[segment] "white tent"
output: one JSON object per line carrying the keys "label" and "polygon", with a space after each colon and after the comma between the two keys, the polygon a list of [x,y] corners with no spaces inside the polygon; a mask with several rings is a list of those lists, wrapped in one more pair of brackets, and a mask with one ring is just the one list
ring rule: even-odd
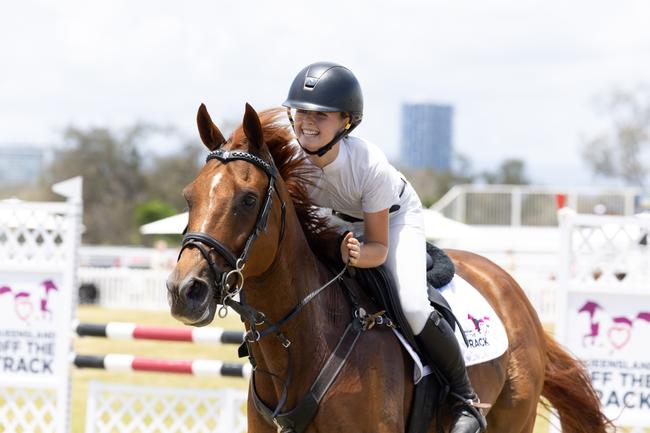
{"label": "white tent", "polygon": [[460,239],[475,235],[476,229],[466,224],[447,218],[439,212],[429,209],[423,209],[424,222],[425,228],[425,235],[427,239],[435,241],[442,239]]}
{"label": "white tent", "polygon": [[140,233],[144,235],[155,234],[181,234],[187,225],[188,221],[188,212],[175,215],[156,221],[144,225],[140,227]]}
{"label": "white tent", "polygon": [[[472,234],[475,230],[475,228],[445,217],[441,213],[424,208],[425,232],[427,239],[437,240],[438,239],[449,239],[464,238]],[[188,213],[186,212],[146,224],[140,227],[140,233],[145,235],[152,234],[181,234],[188,222]]]}

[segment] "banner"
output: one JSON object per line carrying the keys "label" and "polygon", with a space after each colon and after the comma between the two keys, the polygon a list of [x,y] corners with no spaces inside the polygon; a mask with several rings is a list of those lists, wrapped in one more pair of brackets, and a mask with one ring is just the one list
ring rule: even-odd
{"label": "banner", "polygon": [[67,360],[69,348],[69,336],[68,329],[70,321],[70,306],[62,303],[70,303],[70,293],[63,293],[63,275],[54,273],[40,273],[36,271],[31,273],[18,273],[4,272],[0,273],[0,351],[0,378],[23,382],[33,382],[38,383],[49,379],[54,380],[58,377],[67,376]]}
{"label": "banner", "polygon": [[568,291],[567,315],[564,344],[580,359],[584,362],[591,375],[592,381],[608,417],[616,420],[616,425],[650,425],[650,297],[646,294],[609,293],[581,291],[577,292]]}

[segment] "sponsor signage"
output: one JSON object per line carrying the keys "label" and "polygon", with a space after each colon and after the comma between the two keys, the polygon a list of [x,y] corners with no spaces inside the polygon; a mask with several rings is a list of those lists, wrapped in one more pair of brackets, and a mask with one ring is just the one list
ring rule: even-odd
{"label": "sponsor signage", "polygon": [[618,425],[650,425],[650,304],[648,295],[576,292],[569,291],[567,301],[567,318],[565,332],[565,345],[579,358],[584,362],[590,373],[593,385],[608,417],[616,420]]}

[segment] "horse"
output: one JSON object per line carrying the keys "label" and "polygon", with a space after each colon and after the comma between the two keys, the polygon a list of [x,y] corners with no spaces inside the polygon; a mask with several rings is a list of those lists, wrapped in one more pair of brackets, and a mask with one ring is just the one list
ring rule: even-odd
{"label": "horse", "polygon": [[[310,201],[307,189],[311,167],[301,151],[281,108],[258,113],[247,103],[242,123],[226,140],[202,103],[196,114],[200,138],[210,152],[205,165],[183,191],[189,210],[188,224],[178,261],[167,281],[167,291],[172,315],[186,325],[204,326],[226,313],[225,304],[234,308],[245,322],[247,346],[254,364],[248,400],[248,432],[294,431],[270,422],[259,407],[262,401],[273,417],[297,407],[318,381],[322,370],[337,351],[356,310],[345,293],[354,292],[366,311],[378,311],[360,287],[343,288],[336,264],[341,236]],[[506,271],[484,257],[466,251],[447,250],[458,274],[481,292],[503,321],[509,341],[508,350],[497,359],[467,368],[470,379],[482,402],[487,403],[488,432],[532,433],[539,403],[555,407],[564,433],[605,433],[612,425],[604,415],[586,369],[545,332],[537,315],[520,286]],[[360,333],[328,388],[319,395],[319,404],[302,430],[309,432],[405,432],[413,394],[413,364],[389,328],[379,325]],[[439,423],[432,422],[428,431],[433,433],[438,425],[448,432],[449,416],[440,416]],[[446,403],[441,413],[448,414],[452,403]]]}

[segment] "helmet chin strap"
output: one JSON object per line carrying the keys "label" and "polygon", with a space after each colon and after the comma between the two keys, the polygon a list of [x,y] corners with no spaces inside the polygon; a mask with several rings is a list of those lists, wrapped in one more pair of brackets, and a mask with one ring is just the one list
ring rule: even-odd
{"label": "helmet chin strap", "polygon": [[319,157],[321,157],[331,150],[334,145],[345,135],[348,133],[349,128],[343,130],[336,134],[332,140],[328,143],[315,151],[308,150],[301,144],[299,140],[298,141],[301,147],[307,154],[312,155],[316,155]]}
{"label": "helmet chin strap", "polygon": [[[348,122],[345,127],[334,136],[332,140],[317,150],[313,151],[306,149],[297,138],[298,143],[303,150],[310,155],[316,155],[319,157],[321,157],[331,150],[334,145],[342,138],[351,132],[357,125],[353,125]],[[288,115],[292,127],[295,133],[295,129],[294,120],[290,113],[290,109],[287,109]]]}

